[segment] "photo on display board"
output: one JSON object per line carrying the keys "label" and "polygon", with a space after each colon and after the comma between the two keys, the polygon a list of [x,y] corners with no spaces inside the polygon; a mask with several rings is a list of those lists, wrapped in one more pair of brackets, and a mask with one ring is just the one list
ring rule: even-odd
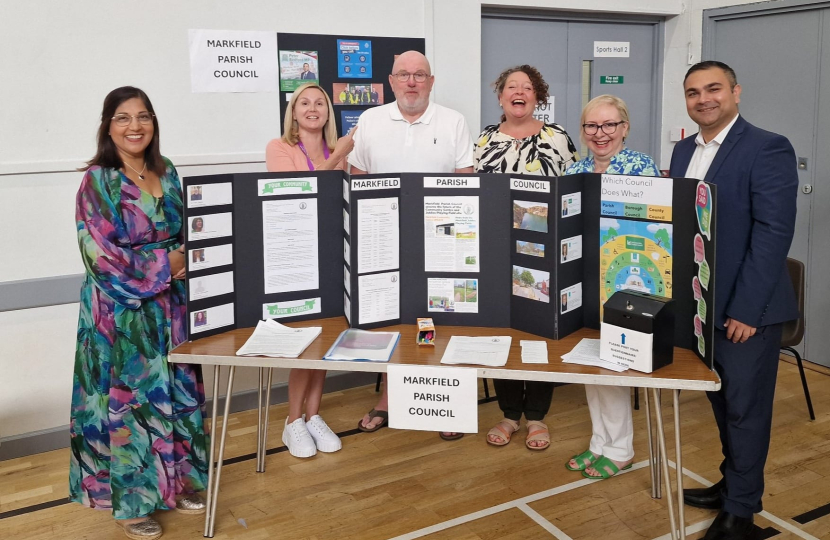
{"label": "photo on display board", "polygon": [[370,40],[359,40],[337,39],[338,78],[351,78],[372,79],[372,44]]}
{"label": "photo on display board", "polygon": [[513,228],[548,233],[548,225],[547,221],[548,213],[548,203],[538,202],[515,200],[513,202]]}
{"label": "photo on display board", "polygon": [[315,83],[319,83],[319,74],[318,55],[317,51],[280,51],[279,52],[280,78],[280,91],[292,92],[297,88],[303,84],[311,82]]}
{"label": "photo on display board", "polygon": [[546,303],[550,303],[550,273],[545,271],[531,269],[520,266],[514,265],[512,272],[513,289],[512,295]]}
{"label": "photo on display board", "polygon": [[536,243],[516,240],[516,252],[527,255],[539,257],[545,257],[545,245],[540,243]]}
{"label": "photo on display board", "polygon": [[379,82],[367,82],[363,83],[333,83],[331,96],[334,106],[351,105],[379,105],[384,103],[384,98],[383,83]]}
{"label": "photo on display board", "polygon": [[189,187],[190,197],[190,201],[201,201],[203,196],[202,191],[202,185],[194,185]]}

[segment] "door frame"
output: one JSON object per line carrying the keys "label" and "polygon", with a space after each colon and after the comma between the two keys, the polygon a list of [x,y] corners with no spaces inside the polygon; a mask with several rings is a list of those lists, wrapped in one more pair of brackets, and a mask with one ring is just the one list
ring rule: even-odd
{"label": "door frame", "polygon": [[646,153],[651,156],[661,156],[661,148],[663,87],[665,36],[665,17],[634,14],[616,13],[612,14],[576,12],[561,10],[531,9],[499,8],[482,6],[481,13],[481,19],[500,19],[569,22],[590,22],[615,24],[624,23],[636,23],[653,25],[652,30],[654,35],[652,57],[654,61],[651,89],[654,98],[651,105],[651,111],[652,121],[648,128],[651,135],[650,147]]}

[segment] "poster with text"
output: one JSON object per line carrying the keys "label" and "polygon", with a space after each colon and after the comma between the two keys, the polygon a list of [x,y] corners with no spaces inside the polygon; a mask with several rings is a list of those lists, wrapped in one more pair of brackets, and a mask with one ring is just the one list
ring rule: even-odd
{"label": "poster with text", "polygon": [[368,79],[372,78],[372,43],[368,40],[357,40],[337,39],[338,71],[338,78],[355,78]]}
{"label": "poster with text", "polygon": [[432,197],[426,196],[424,203],[425,271],[479,272],[479,196]]}
{"label": "poster with text", "polygon": [[301,85],[307,83],[319,83],[319,78],[318,55],[317,51],[286,51],[280,50],[279,55],[280,77],[280,91],[292,92]]}

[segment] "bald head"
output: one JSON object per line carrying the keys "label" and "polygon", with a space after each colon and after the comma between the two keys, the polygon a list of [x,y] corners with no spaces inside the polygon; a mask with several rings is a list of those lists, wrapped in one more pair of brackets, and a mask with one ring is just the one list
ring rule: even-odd
{"label": "bald head", "polygon": [[396,73],[405,66],[409,68],[406,71],[413,73],[419,70],[425,71],[428,75],[431,74],[431,70],[430,65],[426,57],[418,51],[410,50],[399,55],[394,61],[392,69],[392,74]]}

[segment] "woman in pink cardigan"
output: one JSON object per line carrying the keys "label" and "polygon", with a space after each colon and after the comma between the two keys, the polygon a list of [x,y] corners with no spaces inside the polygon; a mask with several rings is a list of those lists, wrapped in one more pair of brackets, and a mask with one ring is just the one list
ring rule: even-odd
{"label": "woman in pink cardigan", "polygon": [[354,146],[353,131],[338,140],[332,103],[325,91],[317,84],[309,83],[301,86],[294,92],[287,109],[283,125],[284,132],[281,138],[270,141],[266,148],[266,164],[268,172],[312,171],[319,170],[343,170],[346,165],[346,158]]}
{"label": "woman in pink cardigan", "polygon": [[[346,165],[346,159],[353,147],[352,133],[338,140],[334,118],[334,110],[329,97],[318,84],[310,83],[301,86],[295,91],[289,103],[283,125],[284,133],[281,138],[270,141],[266,148],[266,164],[268,172],[314,171],[319,170],[343,170]],[[302,458],[314,456],[317,452],[334,452],[341,449],[342,444],[338,437],[319,415],[326,370],[292,369],[289,374],[289,414],[286,420],[282,438],[291,455]]]}

